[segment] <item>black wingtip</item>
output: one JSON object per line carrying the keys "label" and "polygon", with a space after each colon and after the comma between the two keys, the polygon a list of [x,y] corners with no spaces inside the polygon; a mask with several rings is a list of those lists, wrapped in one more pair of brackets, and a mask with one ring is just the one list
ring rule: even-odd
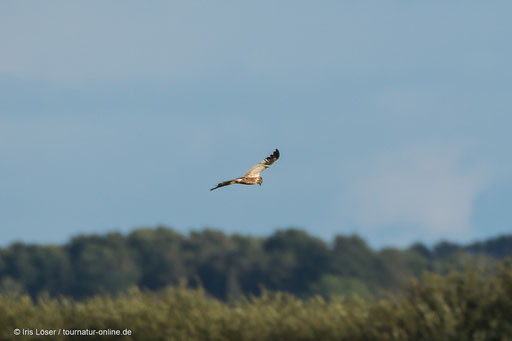
{"label": "black wingtip", "polygon": [[278,159],[280,157],[280,153],[278,149],[276,147],[276,149],[273,154],[276,159]]}

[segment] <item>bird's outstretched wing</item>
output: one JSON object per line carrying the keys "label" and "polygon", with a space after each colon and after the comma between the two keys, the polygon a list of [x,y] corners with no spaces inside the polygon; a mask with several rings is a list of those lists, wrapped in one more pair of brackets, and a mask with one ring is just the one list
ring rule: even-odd
{"label": "bird's outstretched wing", "polygon": [[258,177],[261,173],[261,172],[270,167],[273,163],[279,159],[280,155],[279,151],[277,148],[271,155],[249,169],[244,176],[245,177]]}
{"label": "bird's outstretched wing", "polygon": [[210,189],[210,191],[212,191],[218,188],[233,184],[237,182],[236,179],[232,179],[234,180],[225,181],[220,183],[215,187]]}

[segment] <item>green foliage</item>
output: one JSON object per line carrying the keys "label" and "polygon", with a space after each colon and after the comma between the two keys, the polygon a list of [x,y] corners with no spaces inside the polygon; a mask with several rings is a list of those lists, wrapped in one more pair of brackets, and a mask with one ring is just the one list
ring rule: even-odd
{"label": "green foliage", "polygon": [[283,231],[278,231],[272,236],[268,238],[264,241],[263,246],[267,256],[267,270],[265,282],[268,288],[275,290],[284,290],[295,293],[302,293],[306,291],[309,283],[318,280],[323,273],[327,270],[329,255],[329,251],[326,244],[322,240],[309,236],[305,231],[294,229]]}
{"label": "green foliage", "polygon": [[170,284],[177,284],[180,278],[186,278],[190,276],[182,248],[185,238],[184,236],[172,230],[162,227],[155,229],[144,228],[136,230],[127,237],[127,242],[128,246],[133,252],[134,260],[139,270],[139,280],[137,284],[142,288],[157,289],[164,287]]}
{"label": "green foliage", "polygon": [[74,238],[67,247],[73,269],[75,268],[73,282],[69,289],[71,294],[76,297],[83,297],[98,293],[114,293],[126,290],[136,284],[139,276],[139,269],[136,265],[132,256],[132,252],[128,247],[124,237],[117,233],[112,233],[104,237],[96,236]]}
{"label": "green foliage", "polygon": [[84,298],[99,294],[120,294],[135,286],[141,289],[156,290],[176,285],[184,278],[191,288],[202,286],[208,294],[223,300],[229,300],[250,295],[259,295],[262,289],[289,292],[300,298],[308,298],[317,294],[327,299],[335,294],[354,295],[365,297],[398,291],[406,285],[412,276],[418,278],[425,270],[445,275],[453,270],[462,269],[466,264],[476,262],[484,265],[512,254],[512,237],[502,237],[466,246],[445,242],[440,243],[431,249],[421,244],[416,244],[405,250],[391,248],[375,251],[359,236],[336,236],[331,245],[298,229],[280,230],[265,238],[237,235],[227,235],[219,231],[207,229],[185,235],[161,226],[155,229],[147,228],[138,229],[127,235],[117,234],[78,236],[63,246],[45,246],[16,243],[0,250],[0,293],[28,293],[33,299],[43,293],[55,298],[61,295],[76,298]]}
{"label": "green foliage", "polygon": [[71,284],[71,264],[68,255],[62,247],[54,246],[47,246],[27,245],[20,243],[16,243],[0,251],[0,291],[5,292],[27,292],[35,294],[45,292],[54,295],[64,292]]}
{"label": "green foliage", "polygon": [[351,237],[340,236],[336,236],[332,250],[330,260],[330,272],[334,273],[338,275],[353,278],[358,278],[370,282],[377,281],[375,270],[379,267],[377,255],[374,252],[366,243],[363,239],[356,235],[349,236]]}
{"label": "green foliage", "polygon": [[[96,296],[80,301],[42,297],[34,301],[28,296],[0,295],[0,340],[37,340],[45,337],[13,336],[14,328],[34,329],[106,329],[131,330],[133,334],[122,338],[128,340],[235,340],[239,341],[276,340],[377,340],[434,340],[438,341],[479,340],[512,340],[512,260],[508,260],[494,267],[468,266],[462,271],[452,272],[445,276],[426,272],[420,279],[410,282],[402,293],[383,299],[370,299],[333,297],[328,301],[316,296],[306,299],[300,299],[290,294],[264,291],[259,297],[244,298],[227,303],[210,297],[201,289],[188,289],[184,283],[177,287],[170,287],[157,292],[144,291],[134,288],[119,296]],[[89,340],[90,336],[57,336],[51,340]],[[104,336],[100,339],[113,340],[120,336]]]}
{"label": "green foliage", "polygon": [[471,245],[467,248],[469,252],[476,253],[484,253],[498,259],[503,259],[510,256],[512,251],[512,236],[502,236],[482,242],[478,242]]}
{"label": "green foliage", "polygon": [[351,296],[358,297],[369,298],[372,296],[371,291],[366,282],[360,279],[352,277],[339,276],[330,274],[325,274],[317,281],[309,285],[309,296],[319,295],[326,299],[328,299],[332,297],[341,295],[351,297]]}

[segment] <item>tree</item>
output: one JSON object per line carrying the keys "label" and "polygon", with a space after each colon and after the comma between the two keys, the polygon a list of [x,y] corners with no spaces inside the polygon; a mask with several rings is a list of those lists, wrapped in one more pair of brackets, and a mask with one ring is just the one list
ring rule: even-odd
{"label": "tree", "polygon": [[104,237],[98,236],[92,236],[88,237],[82,236],[74,238],[67,247],[70,257],[74,273],[73,283],[70,289],[70,294],[76,297],[84,297],[99,293],[108,293],[112,294],[126,290],[137,284],[140,275],[139,270],[128,247],[123,236],[118,233],[111,233]]}
{"label": "tree", "polygon": [[160,226],[155,229],[147,228],[135,230],[127,236],[127,242],[132,252],[135,262],[140,270],[140,276],[138,282],[139,287],[155,290],[170,285],[176,285],[182,279],[190,278],[191,274],[186,265],[183,253],[184,236],[170,229]]}
{"label": "tree", "polygon": [[266,271],[266,279],[265,283],[272,289],[283,290],[287,290],[298,294],[307,292],[308,285],[318,280],[328,267],[329,251],[325,242],[317,238],[312,237],[305,232],[297,229],[290,229],[285,231],[279,231],[265,240],[263,245],[264,249],[267,254]]}

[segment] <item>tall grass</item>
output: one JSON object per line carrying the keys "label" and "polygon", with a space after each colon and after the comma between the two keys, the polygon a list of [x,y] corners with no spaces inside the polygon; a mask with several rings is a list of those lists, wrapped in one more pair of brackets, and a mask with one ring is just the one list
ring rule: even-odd
{"label": "tall grass", "polygon": [[[472,268],[442,276],[424,273],[421,280],[412,282],[403,293],[383,299],[367,299],[336,297],[328,301],[318,297],[302,300],[288,294],[265,292],[259,297],[245,298],[225,303],[207,296],[203,290],[190,290],[183,285],[158,292],[143,292],[135,288],[118,297],[98,296],[82,301],[75,301],[65,298],[55,299],[41,296],[36,302],[25,296],[0,296],[0,339],[5,340],[111,340],[115,339],[134,340],[345,340],[512,340],[512,261],[508,260],[493,270]],[[62,336],[63,330],[130,330],[132,335],[118,336]],[[37,329],[52,329],[60,331],[61,335],[50,336],[24,335],[16,336],[12,333],[15,328],[30,330],[35,334]]]}

